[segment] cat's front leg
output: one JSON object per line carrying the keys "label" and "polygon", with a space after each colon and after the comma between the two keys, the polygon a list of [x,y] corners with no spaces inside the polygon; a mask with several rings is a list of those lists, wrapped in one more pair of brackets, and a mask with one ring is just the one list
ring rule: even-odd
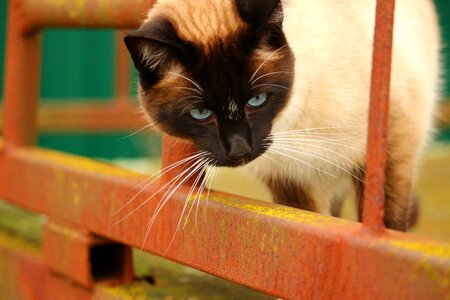
{"label": "cat's front leg", "polygon": [[418,213],[418,199],[412,195],[411,191],[412,187],[412,177],[414,165],[413,163],[409,163],[409,160],[404,157],[396,161],[390,158],[386,171],[385,200],[384,222],[387,228],[403,231],[407,230],[415,224]]}
{"label": "cat's front leg", "polygon": [[[400,156],[390,153],[386,170],[385,197],[385,201],[384,222],[386,227],[391,229],[403,231],[407,230],[416,223],[418,214],[419,207],[418,198],[411,194],[412,180],[412,176],[415,163],[414,157],[407,155]],[[364,183],[363,185],[364,174],[360,172],[354,171],[355,180],[353,180],[355,191],[358,216],[360,222],[362,219],[364,201],[363,197]]]}
{"label": "cat's front leg", "polygon": [[310,211],[315,212],[319,212],[318,206],[315,201],[314,196],[310,188],[306,185],[287,179],[280,179],[270,178],[265,181],[270,190],[274,201],[279,204]]}

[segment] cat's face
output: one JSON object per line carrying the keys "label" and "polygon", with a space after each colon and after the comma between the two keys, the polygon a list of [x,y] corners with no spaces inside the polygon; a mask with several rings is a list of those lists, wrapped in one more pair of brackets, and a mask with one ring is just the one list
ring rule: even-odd
{"label": "cat's face", "polygon": [[[259,1],[234,1],[224,4],[224,0],[202,1],[162,1],[139,30],[128,35],[125,40],[140,75],[140,100],[151,121],[162,131],[168,134],[190,140],[201,150],[208,151],[209,157],[219,166],[238,166],[249,162],[264,153],[270,144],[269,134],[274,120],[287,103],[293,79],[294,60],[281,28],[281,7],[278,1],[261,1],[268,7],[259,11],[248,11],[248,5],[262,5]],[[183,9],[205,10],[203,22],[177,17],[176,13],[182,13]],[[227,9],[227,16],[221,15],[220,9]],[[191,32],[185,26],[199,27]],[[218,18],[209,22],[207,18]]]}

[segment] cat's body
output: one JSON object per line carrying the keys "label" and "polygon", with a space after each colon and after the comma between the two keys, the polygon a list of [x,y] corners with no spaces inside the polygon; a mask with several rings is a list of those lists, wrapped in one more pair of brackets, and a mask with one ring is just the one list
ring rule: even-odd
{"label": "cat's body", "polygon": [[[147,20],[139,31],[127,37],[127,45],[141,74],[140,98],[149,117],[161,131],[190,140],[208,154],[209,163],[228,166],[248,165],[270,188],[276,202],[305,209],[338,215],[341,200],[348,194],[354,194],[360,204],[364,168],[375,9],[375,0],[355,0],[339,1],[317,0],[254,1],[227,0],[160,0],[150,12]],[[431,0],[397,0],[391,91],[389,150],[386,191],[386,223],[389,227],[404,230],[410,225],[411,185],[420,154],[431,128],[433,111],[437,96],[439,68],[439,33]]]}
{"label": "cat's body", "polygon": [[[334,129],[310,131],[316,133],[330,132],[320,135],[342,145],[320,142],[310,142],[305,140],[317,140],[319,136],[305,135],[300,138],[305,139],[300,149],[308,154],[287,153],[338,177],[328,176],[310,167],[299,168],[297,164],[292,164],[292,159],[283,155],[278,155],[277,159],[288,171],[279,170],[271,161],[259,159],[251,165],[261,177],[270,180],[275,177],[276,185],[287,178],[295,185],[300,185],[314,201],[318,210],[326,213],[331,212],[348,193],[353,194],[358,181],[348,173],[363,179],[360,168],[364,169],[365,153],[358,150],[366,148],[367,128],[360,126],[368,124],[368,106],[375,13],[375,1],[303,1],[291,1],[285,11],[284,32],[296,58],[296,74],[291,102],[274,124],[273,132],[342,126]],[[409,204],[410,186],[420,153],[431,127],[434,107],[437,97],[439,66],[439,37],[436,18],[431,1],[398,0],[396,6],[393,58],[391,87],[389,164],[400,174],[388,178],[390,192],[399,196],[392,198],[402,211]],[[336,162],[343,170],[333,166],[328,161]],[[327,161],[318,157],[326,157]]]}

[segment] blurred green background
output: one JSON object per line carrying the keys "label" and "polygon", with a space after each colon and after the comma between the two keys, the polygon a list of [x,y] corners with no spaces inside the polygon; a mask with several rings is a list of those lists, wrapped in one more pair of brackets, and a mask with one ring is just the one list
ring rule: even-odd
{"label": "blurred green background", "polygon": [[[41,95],[43,101],[69,101],[73,98],[88,100],[94,98],[105,101],[113,95],[114,69],[114,55],[115,47],[114,32],[110,30],[48,30],[44,32],[43,45]],[[38,143],[42,146],[58,149],[87,156],[111,158],[116,157],[130,157],[143,156],[158,152],[160,142],[158,138],[151,138],[147,136],[139,135],[129,138],[123,138],[129,133],[105,134],[75,134],[40,134]],[[444,74],[450,74],[450,0],[435,0],[440,15],[443,39],[446,46],[443,51]],[[3,74],[5,43],[7,0],[0,0],[0,82],[3,83]],[[446,76],[444,94],[445,99],[450,99],[450,76]],[[450,140],[450,129],[439,131],[440,139]],[[0,100],[3,94],[3,84],[0,84]]]}

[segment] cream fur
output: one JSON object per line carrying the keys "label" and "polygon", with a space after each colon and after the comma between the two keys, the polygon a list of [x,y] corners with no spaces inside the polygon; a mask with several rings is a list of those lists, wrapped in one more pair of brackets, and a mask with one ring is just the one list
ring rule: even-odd
{"label": "cream fur", "polygon": [[184,1],[176,0],[167,0],[157,2],[153,8],[149,12],[147,19],[151,19],[159,15],[165,16],[175,25],[178,33],[181,38],[202,46],[206,51],[218,40],[225,39],[230,35],[236,34],[245,24],[239,17],[238,13],[233,1],[215,0],[208,0],[205,6],[205,1],[193,0]]}
{"label": "cream fur", "polygon": [[[307,182],[316,190],[314,198],[322,200],[321,210],[326,213],[332,199],[336,198],[336,194],[351,191],[351,177],[344,171],[318,158],[322,155],[335,162],[343,169],[350,171],[354,167],[349,160],[359,165],[364,165],[366,141],[373,35],[375,11],[375,0],[356,0],[340,1],[318,0],[284,0],[283,5],[285,16],[283,25],[286,36],[296,58],[295,77],[291,100],[274,124],[272,133],[311,128],[338,127],[327,131],[330,139],[336,138],[336,133],[347,134],[349,139],[340,141],[352,148],[323,143],[313,143],[331,149],[327,150],[305,145],[298,148],[316,156],[288,153],[337,177],[326,175],[306,165],[280,155],[276,156],[278,164],[261,157],[248,165],[258,176],[263,178],[277,174],[282,178],[289,177],[300,182]],[[408,177],[414,171],[419,155],[431,131],[435,103],[438,97],[439,73],[439,35],[435,13],[431,0],[397,0],[395,21],[391,97],[390,143],[399,145],[391,150],[397,155],[410,157],[409,162],[398,171]]]}

